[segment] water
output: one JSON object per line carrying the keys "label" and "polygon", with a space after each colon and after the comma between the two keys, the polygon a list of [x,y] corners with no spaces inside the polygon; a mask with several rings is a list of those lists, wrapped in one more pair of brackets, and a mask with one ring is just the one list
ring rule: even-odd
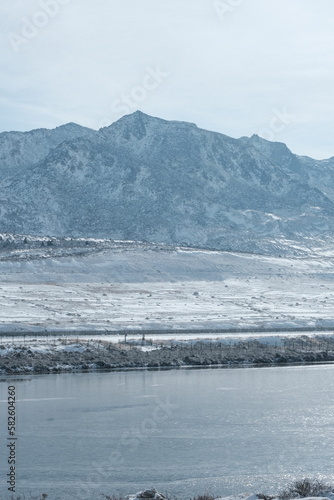
{"label": "water", "polygon": [[334,365],[258,368],[120,372],[106,373],[44,375],[0,379],[0,421],[1,425],[0,456],[1,498],[11,498],[6,496],[7,450],[7,386],[15,384],[17,393],[16,493],[48,494],[48,500],[63,499],[91,500],[101,498],[100,494],[128,494],[153,486],[162,492],[184,498],[205,492],[220,495],[244,492],[275,492],[294,478],[319,475],[326,480],[333,480],[334,440]]}

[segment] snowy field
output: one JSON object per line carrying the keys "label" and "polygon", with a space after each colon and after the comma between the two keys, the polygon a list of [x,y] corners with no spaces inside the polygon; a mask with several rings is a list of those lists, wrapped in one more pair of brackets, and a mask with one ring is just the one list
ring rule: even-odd
{"label": "snowy field", "polygon": [[52,248],[37,254],[27,251],[0,253],[0,333],[52,332],[111,333],[126,330],[130,333],[134,331],[165,332],[183,329],[201,331],[229,331],[237,328],[253,330],[308,328],[334,328],[334,266],[332,253],[313,254],[309,257],[274,257],[235,253],[163,248],[148,247],[92,250],[82,254],[62,255],[58,248],[53,254]]}

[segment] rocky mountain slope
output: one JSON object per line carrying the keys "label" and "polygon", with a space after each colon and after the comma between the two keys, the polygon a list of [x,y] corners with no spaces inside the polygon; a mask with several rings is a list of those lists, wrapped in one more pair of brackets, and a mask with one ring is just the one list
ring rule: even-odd
{"label": "rocky mountain slope", "polygon": [[280,251],[284,248],[330,240],[333,229],[334,199],[334,159],[319,161],[295,155],[282,143],[266,141],[255,135],[250,138],[234,139],[221,134],[200,129],[190,123],[170,121],[154,118],[137,111],[122,118],[108,127],[95,131],[73,124],[68,124],[53,130],[42,129],[24,133],[12,132],[0,134],[0,232],[79,237],[95,237],[153,241],[213,248],[261,252]]}

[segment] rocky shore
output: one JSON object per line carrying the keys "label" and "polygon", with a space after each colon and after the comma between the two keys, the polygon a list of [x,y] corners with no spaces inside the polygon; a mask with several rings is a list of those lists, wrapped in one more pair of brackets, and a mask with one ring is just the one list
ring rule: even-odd
{"label": "rocky shore", "polygon": [[334,362],[334,338],[327,336],[319,336],[313,337],[304,335],[299,337],[287,338],[282,338],[275,342],[266,342],[258,340],[240,340],[232,342],[217,340],[168,341],[134,342],[112,342],[81,339],[58,339],[52,343],[44,343],[38,340],[24,344],[7,342],[3,340],[0,346],[0,373],[4,375],[13,374],[46,373],[53,373],[75,371],[132,369],[145,368],[203,367],[212,366],[222,366],[227,367],[255,365],[274,365],[300,363]]}

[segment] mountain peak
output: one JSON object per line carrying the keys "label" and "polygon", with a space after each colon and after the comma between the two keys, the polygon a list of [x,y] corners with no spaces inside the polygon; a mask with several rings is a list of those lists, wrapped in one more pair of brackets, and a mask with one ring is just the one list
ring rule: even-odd
{"label": "mountain peak", "polygon": [[134,138],[138,140],[143,139],[146,135],[146,125],[152,120],[154,120],[154,118],[144,113],[139,110],[137,110],[130,114],[125,115],[109,126],[102,129],[101,130],[108,133],[116,131],[123,139],[130,140]]}
{"label": "mountain peak", "polygon": [[145,113],[140,110],[137,110],[132,113],[126,116],[131,116],[135,118],[146,117],[150,118],[150,115],[145,114]]}
{"label": "mountain peak", "polygon": [[69,122],[67,123],[59,126],[55,128],[58,128],[56,129],[63,128],[82,128],[82,127],[74,122]]}
{"label": "mountain peak", "polygon": [[148,120],[153,119],[155,118],[139,110],[134,111],[134,112],[124,115],[115,122],[113,123],[124,122],[132,122],[140,120]]}
{"label": "mountain peak", "polygon": [[74,122],[70,122],[59,126],[52,130],[62,131],[81,132],[88,131],[93,131],[94,130],[87,127],[82,126]]}
{"label": "mountain peak", "polygon": [[147,114],[137,109],[135,112],[125,115],[108,127],[108,128],[118,123],[142,123],[146,124],[151,123],[167,125],[176,125],[190,127],[198,128],[195,123],[177,120],[168,120],[150,115]]}

